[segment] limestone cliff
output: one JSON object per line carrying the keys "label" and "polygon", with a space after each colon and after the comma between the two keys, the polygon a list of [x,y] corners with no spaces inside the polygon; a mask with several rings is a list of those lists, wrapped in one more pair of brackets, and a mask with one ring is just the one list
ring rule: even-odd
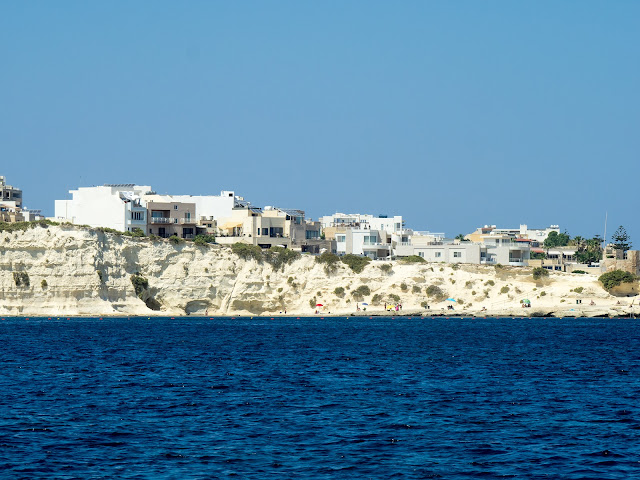
{"label": "limestone cliff", "polygon": [[[321,313],[343,314],[356,312],[356,304],[368,303],[367,313],[383,313],[384,302],[403,303],[403,313],[425,311],[424,303],[429,303],[430,313],[448,313],[447,304],[455,305],[456,313],[473,314],[487,309],[489,313],[522,315],[534,311],[595,314],[586,307],[592,299],[600,309],[604,306],[616,308],[616,299],[605,292],[593,275],[553,274],[542,282],[535,283],[528,268],[499,268],[470,265],[453,266],[440,264],[389,262],[372,262],[358,275],[340,262],[336,273],[328,274],[315,257],[306,255],[280,269],[252,260],[240,260],[227,246],[198,246],[190,242],[174,244],[166,240],[124,237],[88,228],[65,226],[37,226],[24,231],[0,232],[0,314],[29,316],[82,315],[183,315],[187,314],[236,315],[278,314],[286,309],[289,314],[306,315],[315,313],[317,302]],[[520,309],[520,301],[523,297],[531,300],[532,309]],[[370,291],[362,297],[353,294],[363,284]],[[621,308],[629,309],[630,298]],[[455,303],[445,298],[456,298]]]}

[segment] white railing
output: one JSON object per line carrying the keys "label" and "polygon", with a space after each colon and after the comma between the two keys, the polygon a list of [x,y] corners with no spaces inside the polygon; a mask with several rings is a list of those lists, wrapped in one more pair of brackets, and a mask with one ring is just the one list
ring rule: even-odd
{"label": "white railing", "polygon": [[154,224],[169,224],[174,223],[172,218],[166,217],[151,217],[151,223]]}
{"label": "white railing", "polygon": [[196,218],[189,217],[187,218],[182,218],[179,220],[180,224],[188,224],[197,223],[195,219]]}

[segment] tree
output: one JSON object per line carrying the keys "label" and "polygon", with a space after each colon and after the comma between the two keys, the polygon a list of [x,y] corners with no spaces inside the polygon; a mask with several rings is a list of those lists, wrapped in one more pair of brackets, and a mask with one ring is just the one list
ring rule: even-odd
{"label": "tree", "polygon": [[580,236],[576,236],[570,240],[568,244],[572,246],[577,246],[575,247],[581,248],[585,246],[586,244],[586,239]]}
{"label": "tree", "polygon": [[460,233],[454,238],[462,242],[470,241],[466,239],[464,234]]}
{"label": "tree", "polygon": [[583,244],[579,247],[575,254],[576,260],[580,263],[584,263],[589,264],[600,261],[602,257],[601,237],[597,235],[590,239],[584,240]]}
{"label": "tree", "polygon": [[604,274],[599,277],[599,281],[603,284],[603,287],[607,290],[609,290],[616,286],[620,285],[622,283],[631,283],[637,280],[636,276],[628,272],[619,270],[614,270]]}
{"label": "tree", "polygon": [[549,275],[549,271],[541,267],[537,267],[532,270],[534,280],[538,280],[544,277],[548,277]]}
{"label": "tree", "polygon": [[544,242],[544,247],[551,248],[561,246],[567,246],[571,237],[566,233],[558,233],[552,230]]}
{"label": "tree", "polygon": [[627,233],[625,228],[621,224],[612,236],[613,244],[615,249],[625,251],[629,250],[632,246],[630,237]]}

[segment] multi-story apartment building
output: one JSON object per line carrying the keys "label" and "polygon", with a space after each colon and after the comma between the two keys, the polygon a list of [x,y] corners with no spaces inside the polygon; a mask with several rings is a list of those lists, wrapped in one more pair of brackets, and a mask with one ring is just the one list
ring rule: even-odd
{"label": "multi-story apartment building", "polygon": [[69,200],[55,200],[55,220],[81,225],[88,225],[92,227],[106,227],[121,231],[132,231],[137,227],[147,234],[147,210],[140,198],[151,191],[151,187],[132,184],[106,184],[98,187],[82,187],[68,192],[73,196]]}
{"label": "multi-story apartment building", "polygon": [[6,205],[0,202],[0,222],[5,222],[12,223],[19,222],[28,221],[23,214],[20,208],[14,207],[10,205]]}
{"label": "multi-story apartment building", "polygon": [[233,209],[231,216],[218,219],[215,235],[217,243],[230,244],[238,242],[251,244],[266,248],[273,246],[282,246],[299,250],[303,252],[317,253],[327,244],[321,238],[321,230],[320,223],[306,220],[304,211],[296,209],[286,209],[268,206],[263,209],[246,204]]}
{"label": "multi-story apartment building", "polygon": [[8,207],[22,208],[22,190],[7,184],[5,176],[0,176],[0,203],[1,203]]}
{"label": "multi-story apartment building", "polygon": [[350,214],[336,213],[332,215],[321,217],[320,222],[327,241],[332,241],[332,252],[340,255],[349,254],[364,255],[374,259],[389,258],[393,256],[396,246],[407,240],[402,216],[389,217],[382,215],[376,217],[369,214]]}
{"label": "multi-story apartment building", "polygon": [[528,239],[532,241],[534,246],[543,243],[551,232],[561,233],[558,225],[552,225],[544,229],[531,229],[525,224],[521,224],[519,228],[497,228],[496,225],[487,225],[478,228],[472,233],[465,236],[465,239],[477,243],[481,243],[484,238],[490,238],[493,236],[506,236],[516,238]]}
{"label": "multi-story apartment building", "polygon": [[524,266],[528,264],[530,256],[530,239],[514,239],[505,235],[485,239],[484,243],[462,242],[456,240],[444,238],[444,234],[432,234],[426,231],[427,235],[411,235],[408,242],[397,248],[397,256],[404,256],[417,255],[430,262],[457,263],[483,264],[492,265],[498,264],[516,266]]}
{"label": "multi-story apartment building", "polygon": [[147,201],[146,206],[148,213],[147,230],[150,235],[156,235],[165,238],[176,235],[181,238],[188,239],[194,238],[196,234],[196,226],[198,223],[196,215],[196,204],[173,201],[173,197],[159,198],[157,200],[169,200],[167,201]]}

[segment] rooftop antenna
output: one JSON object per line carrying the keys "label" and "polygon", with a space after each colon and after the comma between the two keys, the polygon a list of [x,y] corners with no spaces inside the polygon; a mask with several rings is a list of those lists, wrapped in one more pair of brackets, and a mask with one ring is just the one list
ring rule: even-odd
{"label": "rooftop antenna", "polygon": [[607,220],[608,212],[605,212],[605,220],[604,229],[603,246],[603,251],[606,246],[606,238]]}

